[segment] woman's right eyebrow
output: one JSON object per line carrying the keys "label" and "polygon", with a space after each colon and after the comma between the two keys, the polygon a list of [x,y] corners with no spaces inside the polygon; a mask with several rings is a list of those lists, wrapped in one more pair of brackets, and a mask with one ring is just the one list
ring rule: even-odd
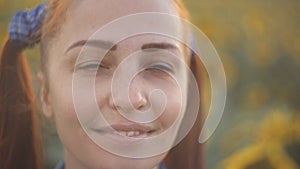
{"label": "woman's right eyebrow", "polygon": [[117,48],[117,46],[113,43],[108,41],[100,40],[81,40],[79,41],[78,41],[69,46],[65,51],[65,53],[69,52],[72,49],[80,46],[84,46],[86,45],[99,48],[99,47],[107,50],[116,50]]}

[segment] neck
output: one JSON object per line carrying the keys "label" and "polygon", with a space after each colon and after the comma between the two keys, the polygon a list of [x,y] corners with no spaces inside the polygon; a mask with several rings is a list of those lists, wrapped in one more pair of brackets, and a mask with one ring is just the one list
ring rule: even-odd
{"label": "neck", "polygon": [[67,150],[65,148],[64,153],[65,165],[65,169],[89,169],[81,163],[80,164],[79,160],[75,159],[77,158],[72,155],[74,154],[72,154]]}

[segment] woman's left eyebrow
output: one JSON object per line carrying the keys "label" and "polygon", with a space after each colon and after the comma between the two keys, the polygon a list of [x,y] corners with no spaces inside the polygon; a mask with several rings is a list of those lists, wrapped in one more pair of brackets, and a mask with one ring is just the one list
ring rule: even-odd
{"label": "woman's left eyebrow", "polygon": [[180,48],[175,45],[170,43],[163,42],[161,43],[149,43],[142,45],[141,49],[143,50],[148,49],[173,49],[180,50],[178,49]]}

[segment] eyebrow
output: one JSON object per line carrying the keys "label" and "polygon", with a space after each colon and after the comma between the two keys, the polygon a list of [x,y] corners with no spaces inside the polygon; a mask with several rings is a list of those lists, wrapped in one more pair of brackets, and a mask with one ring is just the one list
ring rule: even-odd
{"label": "eyebrow", "polygon": [[[69,47],[67,49],[65,52],[66,53],[72,49],[76,47],[82,46],[86,45],[94,47],[99,47],[105,49],[115,51],[113,50],[117,50],[117,45],[111,42],[102,40],[81,40],[74,43]],[[170,43],[163,42],[161,43],[149,43],[142,45],[141,49],[143,50],[150,49],[179,49],[177,46]]]}
{"label": "eyebrow", "polygon": [[86,45],[94,47],[99,47],[105,49],[116,50],[117,48],[117,46],[113,43],[108,41],[100,40],[82,40],[78,41],[74,43],[69,47],[67,49],[65,52],[66,53],[72,49],[76,47],[82,46]]}
{"label": "eyebrow", "polygon": [[141,48],[142,50],[151,49],[179,49],[177,46],[170,43],[166,43],[165,42],[161,43],[152,43],[144,44]]}

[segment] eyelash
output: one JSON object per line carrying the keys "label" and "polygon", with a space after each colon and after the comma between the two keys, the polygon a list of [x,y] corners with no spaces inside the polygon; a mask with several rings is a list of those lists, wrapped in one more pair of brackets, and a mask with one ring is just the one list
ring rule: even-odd
{"label": "eyelash", "polygon": [[[75,69],[79,71],[85,71],[87,72],[98,71],[101,69],[105,70],[109,70],[110,68],[109,66],[104,64],[101,61],[100,66],[98,62],[92,61],[88,61],[77,65]],[[145,67],[145,71],[152,73],[154,73],[155,77],[157,75],[167,75],[170,73],[174,73],[172,66],[169,65],[164,63],[157,63],[159,64],[154,64],[146,68]]]}
{"label": "eyelash", "polygon": [[153,70],[160,71],[164,73],[169,73],[167,72],[172,73],[173,73],[173,69],[169,66],[162,64],[156,64],[158,65],[154,65],[149,67],[144,70],[148,71]]}
{"label": "eyelash", "polygon": [[98,62],[90,61],[89,62],[85,62],[76,66],[76,70],[88,70],[86,71],[93,70],[98,70],[98,68],[109,69],[110,69],[110,67],[105,65],[106,64],[101,63],[100,65]]}

